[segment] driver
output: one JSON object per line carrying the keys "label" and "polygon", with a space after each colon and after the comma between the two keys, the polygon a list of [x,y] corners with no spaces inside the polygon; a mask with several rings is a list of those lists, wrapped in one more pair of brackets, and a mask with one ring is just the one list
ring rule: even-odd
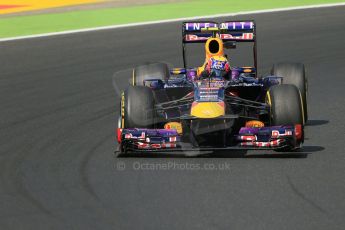
{"label": "driver", "polygon": [[212,77],[215,78],[222,78],[229,79],[230,77],[230,65],[226,57],[224,56],[212,56],[205,62],[204,66],[204,70],[202,71],[200,71],[199,77],[204,78]]}

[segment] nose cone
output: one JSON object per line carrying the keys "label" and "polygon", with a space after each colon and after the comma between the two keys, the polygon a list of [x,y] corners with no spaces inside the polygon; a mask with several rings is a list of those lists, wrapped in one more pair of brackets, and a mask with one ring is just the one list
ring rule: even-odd
{"label": "nose cone", "polygon": [[225,114],[225,109],[224,102],[193,102],[191,110],[191,115],[198,118],[215,118],[226,115]]}

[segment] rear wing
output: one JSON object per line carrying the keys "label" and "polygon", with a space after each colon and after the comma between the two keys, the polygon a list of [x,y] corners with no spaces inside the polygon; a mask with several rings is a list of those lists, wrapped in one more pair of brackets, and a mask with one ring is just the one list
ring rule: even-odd
{"label": "rear wing", "polygon": [[222,42],[228,42],[228,41],[241,43],[246,42],[253,43],[253,49],[254,65],[257,70],[257,56],[256,33],[256,25],[255,21],[251,20],[243,20],[241,21],[227,21],[220,23],[213,22],[209,21],[199,22],[184,22],[182,25],[182,34],[183,56],[184,68],[187,68],[186,59],[186,49],[185,44],[192,43],[205,43],[209,38],[214,37],[218,37],[224,41]]}
{"label": "rear wing", "polygon": [[213,36],[216,36],[220,38],[225,42],[227,41],[244,42],[255,42],[256,32],[255,25],[255,21],[228,21],[223,23],[207,22],[184,22],[182,27],[182,31],[183,43],[203,43],[207,41],[207,39]]}

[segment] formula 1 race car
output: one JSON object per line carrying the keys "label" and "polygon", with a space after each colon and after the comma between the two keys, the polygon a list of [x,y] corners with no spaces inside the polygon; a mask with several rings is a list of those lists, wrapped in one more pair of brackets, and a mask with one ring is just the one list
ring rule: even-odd
{"label": "formula 1 race car", "polygon": [[[118,118],[117,139],[120,153],[135,152],[167,152],[184,150],[189,151],[247,149],[270,149],[280,151],[294,151],[300,149],[304,140],[304,125],[307,119],[307,82],[303,63],[281,63],[273,65],[271,76],[259,77],[257,73],[257,59],[256,26],[254,21],[230,21],[225,23],[205,22],[186,22],[182,24],[183,45],[183,58],[184,68],[177,68],[169,69],[165,63],[153,63],[136,67],[133,71],[131,83],[121,96],[121,113]],[[213,57],[225,56],[224,49],[235,49],[238,44],[244,42],[253,44],[254,67],[231,67],[224,75],[218,75],[211,71],[204,74],[207,67],[207,60],[202,67],[193,68],[187,67],[186,52],[186,44],[191,43],[205,43],[206,60]]]}

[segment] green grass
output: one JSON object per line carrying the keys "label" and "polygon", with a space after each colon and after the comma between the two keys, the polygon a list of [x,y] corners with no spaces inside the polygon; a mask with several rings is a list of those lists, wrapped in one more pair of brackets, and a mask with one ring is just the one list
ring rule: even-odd
{"label": "green grass", "polygon": [[9,17],[0,19],[0,38],[20,36],[45,33],[96,27],[139,22],[178,18],[185,17],[199,16],[217,14],[230,13],[242,11],[247,11],[278,8],[296,6],[341,2],[345,2],[342,0],[277,0],[249,0],[245,1],[239,0],[191,0],[193,1],[187,2],[129,7],[114,8],[72,12],[24,16]]}

